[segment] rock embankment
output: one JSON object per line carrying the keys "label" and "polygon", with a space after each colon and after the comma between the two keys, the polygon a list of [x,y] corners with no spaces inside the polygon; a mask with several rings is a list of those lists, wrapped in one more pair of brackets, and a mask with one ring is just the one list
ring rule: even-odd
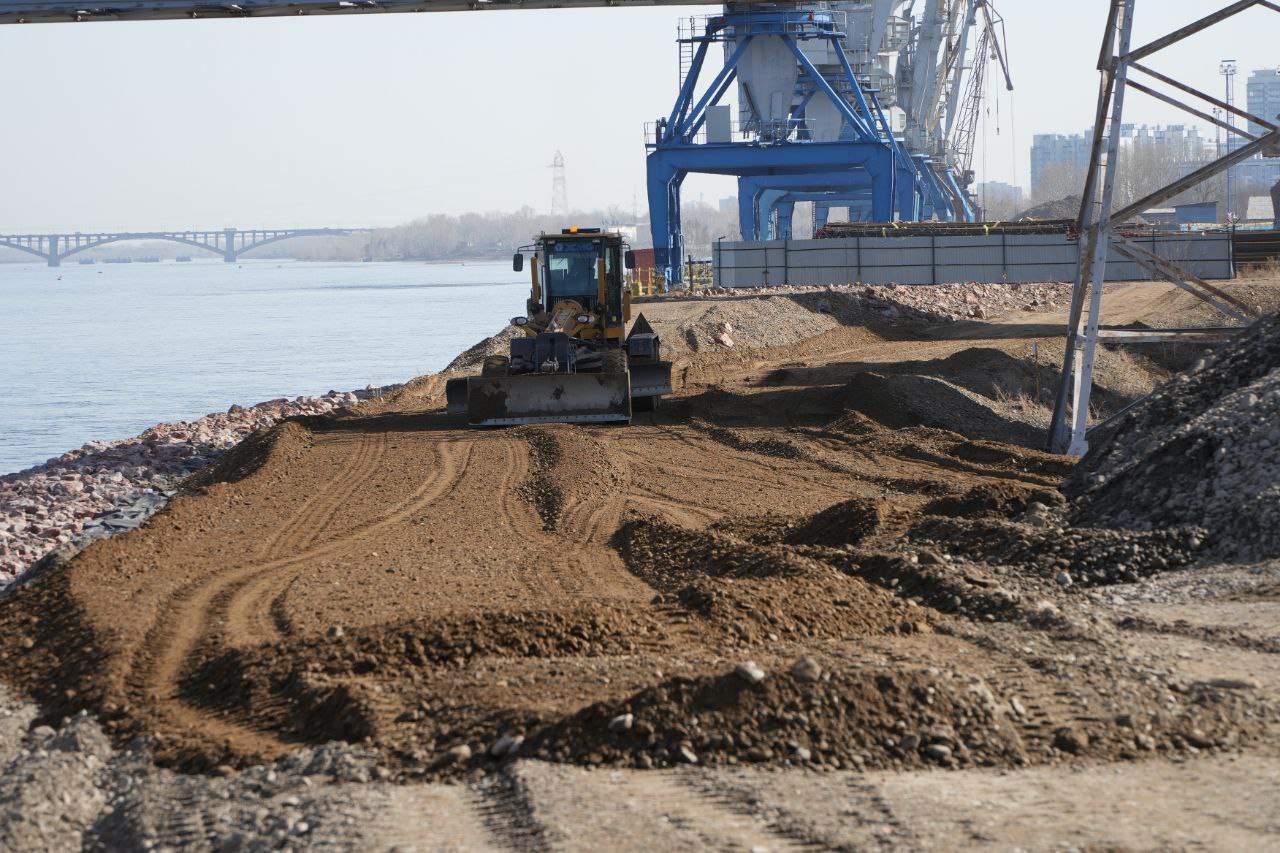
{"label": "rock embankment", "polygon": [[[789,285],[746,288],[718,288],[675,292],[663,298],[731,298],[781,296],[798,297],[797,301],[816,310],[824,311],[819,302],[823,294],[840,299],[825,313],[840,313],[839,309],[871,309],[871,314],[890,321],[907,320],[940,323],[969,319],[986,319],[1014,311],[1039,311],[1063,307],[1069,303],[1072,286],[1065,283],[985,284],[974,282],[942,285]],[[849,299],[858,302],[856,306],[849,304]]]}
{"label": "rock embankment", "polygon": [[1128,413],[1087,455],[1065,488],[1074,498],[1077,521],[1140,530],[1191,524],[1208,528],[1211,550],[1222,558],[1254,560],[1280,558],[1280,314],[1264,319],[1188,373],[1179,374]]}
{"label": "rock embankment", "polygon": [[255,430],[268,427],[288,417],[324,414],[345,406],[354,406],[374,393],[370,390],[271,400],[249,407],[233,406],[226,412],[214,413],[192,421],[159,424],[132,438],[114,441],[94,441],[30,469],[0,477],[0,585],[8,583],[47,553],[101,527],[100,535],[137,524],[161,506],[179,481],[240,442]]}

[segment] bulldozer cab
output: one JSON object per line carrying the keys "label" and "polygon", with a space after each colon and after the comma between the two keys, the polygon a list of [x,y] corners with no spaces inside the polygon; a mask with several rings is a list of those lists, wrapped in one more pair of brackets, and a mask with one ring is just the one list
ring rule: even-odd
{"label": "bulldozer cab", "polygon": [[586,309],[593,310],[598,307],[599,285],[599,260],[605,260],[605,285],[606,301],[611,287],[618,246],[609,246],[601,239],[551,239],[544,241],[540,254],[544,270],[546,304],[553,305],[563,299],[574,299]]}
{"label": "bulldozer cab", "polygon": [[[597,229],[570,228],[556,234],[543,234],[534,245],[533,287],[530,302],[530,313],[534,312],[535,306],[547,311],[562,301],[571,300],[587,311],[600,316],[606,329],[620,329],[627,319],[622,270],[633,253],[624,251],[622,236]],[[522,267],[523,255],[517,255],[516,268]],[[616,331],[610,337],[620,337]]]}

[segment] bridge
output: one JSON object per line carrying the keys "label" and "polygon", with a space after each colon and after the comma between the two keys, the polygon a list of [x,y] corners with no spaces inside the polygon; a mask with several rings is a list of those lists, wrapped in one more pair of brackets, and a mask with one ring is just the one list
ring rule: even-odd
{"label": "bridge", "polygon": [[176,242],[220,254],[227,263],[235,262],[242,253],[276,242],[301,237],[332,237],[371,232],[371,228],[337,228],[247,229],[225,228],[220,230],[186,231],[76,233],[65,233],[0,235],[0,247],[22,251],[42,258],[52,267],[60,266],[62,260],[74,254],[116,242],[145,240]]}

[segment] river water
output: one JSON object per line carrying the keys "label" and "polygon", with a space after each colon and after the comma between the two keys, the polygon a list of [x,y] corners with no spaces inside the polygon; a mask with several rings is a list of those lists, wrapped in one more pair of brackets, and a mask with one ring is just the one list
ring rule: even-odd
{"label": "river water", "polygon": [[21,470],[92,440],[130,437],[158,422],[190,419],[237,404],[398,383],[445,366],[457,353],[496,331],[523,308],[528,276],[512,272],[508,261],[457,264],[242,261],[236,264],[213,261],[81,265],[73,262],[59,269],[37,264],[0,264],[0,474]]}

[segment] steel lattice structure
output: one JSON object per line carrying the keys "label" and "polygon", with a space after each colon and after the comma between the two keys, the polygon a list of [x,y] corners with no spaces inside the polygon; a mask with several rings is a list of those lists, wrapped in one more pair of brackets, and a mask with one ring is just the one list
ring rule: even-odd
{"label": "steel lattice structure", "polygon": [[[1280,143],[1280,127],[1155,70],[1146,64],[1149,57],[1248,9],[1259,6],[1280,13],[1280,4],[1267,0],[1239,0],[1169,34],[1136,48],[1131,45],[1137,0],[1112,0],[1098,65],[1101,77],[1092,151],[1079,218],[1080,256],[1068,321],[1066,353],[1049,436],[1049,450],[1081,456],[1088,450],[1089,406],[1098,343],[1141,343],[1204,340],[1205,330],[1102,328],[1103,286],[1109,247],[1137,263],[1157,278],[1170,281],[1243,325],[1252,320],[1251,310],[1220,289],[1145,250],[1123,236],[1120,227],[1135,216]],[[1129,90],[1139,91],[1244,138],[1244,144],[1190,174],[1159,189],[1119,210],[1115,209],[1115,186],[1125,102]],[[1253,122],[1266,133],[1256,136],[1178,98],[1183,95]],[[1239,329],[1226,329],[1216,336],[1219,341]],[[1280,42],[1279,26],[1274,37]]]}

